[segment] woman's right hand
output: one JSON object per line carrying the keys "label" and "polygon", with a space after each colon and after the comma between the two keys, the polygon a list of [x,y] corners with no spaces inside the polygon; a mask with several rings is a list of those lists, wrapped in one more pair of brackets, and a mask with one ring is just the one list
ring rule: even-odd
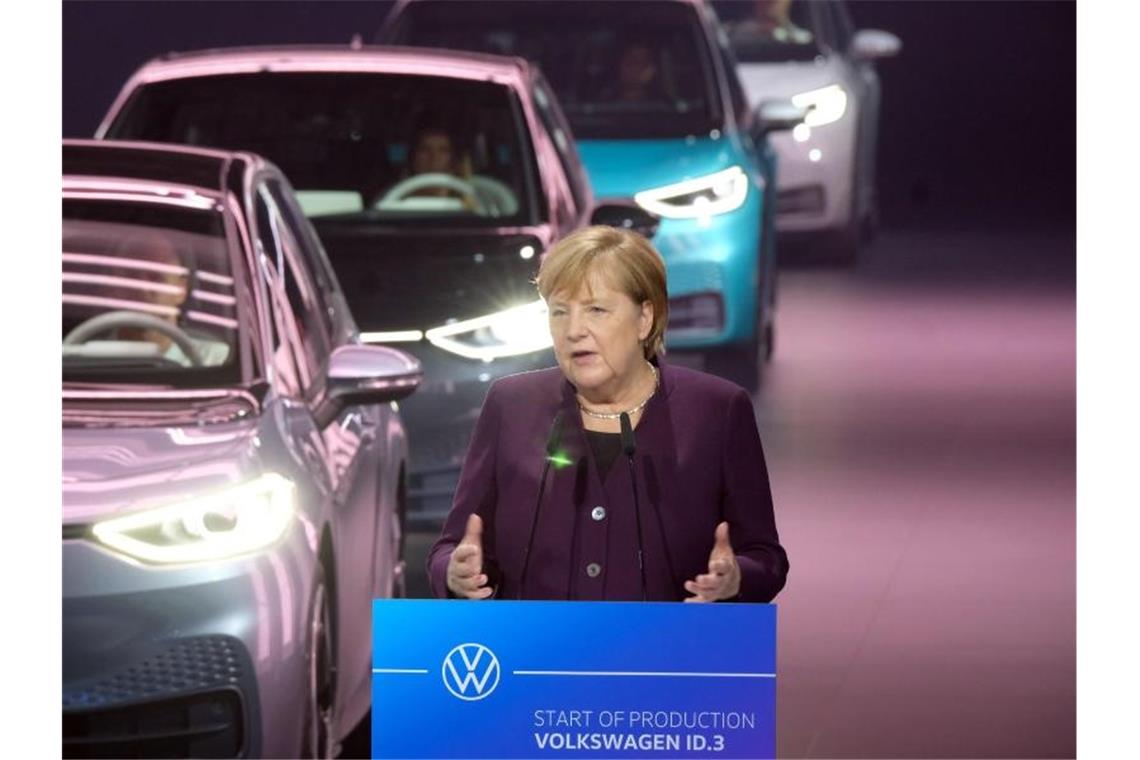
{"label": "woman's right hand", "polygon": [[483,522],[477,514],[471,514],[468,519],[464,536],[452,553],[447,568],[447,587],[456,597],[472,599],[484,599],[493,595],[493,589],[488,585],[488,577],[483,571],[483,559],[482,538]]}

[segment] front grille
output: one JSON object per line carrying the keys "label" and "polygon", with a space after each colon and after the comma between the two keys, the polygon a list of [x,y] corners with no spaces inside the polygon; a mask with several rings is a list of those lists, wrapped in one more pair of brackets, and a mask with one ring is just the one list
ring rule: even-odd
{"label": "front grille", "polygon": [[65,688],[63,695],[63,707],[64,711],[101,707],[221,686],[237,686],[247,668],[241,643],[235,638],[220,635],[197,637],[178,641],[167,649],[125,670],[106,677]]}
{"label": "front grille", "polygon": [[670,333],[689,330],[720,331],[724,324],[724,304],[721,294],[709,292],[682,296],[669,299],[669,319],[667,327]]}
{"label": "front grille", "polygon": [[149,655],[144,655],[126,668],[65,685],[62,696],[63,718],[63,753],[65,757],[234,757],[251,754],[259,743],[251,731],[257,720],[256,678],[250,658],[240,640],[223,634],[180,639]]}
{"label": "front grille", "polygon": [[777,211],[779,215],[794,214],[821,214],[824,210],[825,197],[823,187],[818,185],[813,185],[804,187],[795,188],[779,191],[777,199]]}
{"label": "front grille", "polygon": [[418,472],[440,468],[459,468],[463,462],[474,428],[474,423],[459,422],[453,425],[431,428],[424,426],[415,428],[414,433],[419,439],[411,441],[410,468],[413,472]]}
{"label": "front grille", "polygon": [[407,518],[409,530],[439,530],[451,509],[460,470],[459,466],[454,467],[441,467],[430,470],[409,473]]}
{"label": "front grille", "polygon": [[62,756],[69,758],[191,758],[229,758],[242,756],[245,745],[242,699],[236,689],[226,689],[196,695],[111,709],[63,714]]}

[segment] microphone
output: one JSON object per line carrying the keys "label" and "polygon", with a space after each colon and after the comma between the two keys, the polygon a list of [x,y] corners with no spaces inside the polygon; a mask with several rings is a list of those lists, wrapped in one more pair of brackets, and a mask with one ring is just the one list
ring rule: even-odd
{"label": "microphone", "polygon": [[647,586],[643,555],[643,537],[635,470],[634,456],[636,449],[636,443],[632,426],[628,413],[622,412],[620,416],[622,450],[628,459],[637,531],[637,554],[640,576],[642,601],[647,601]]}
{"label": "microphone", "polygon": [[556,453],[561,441],[563,424],[562,412],[558,411],[552,422],[547,441],[543,468],[527,544],[525,548],[523,564],[516,598],[521,600],[525,586],[525,582],[529,566],[530,553],[533,545],[540,510],[551,460]]}

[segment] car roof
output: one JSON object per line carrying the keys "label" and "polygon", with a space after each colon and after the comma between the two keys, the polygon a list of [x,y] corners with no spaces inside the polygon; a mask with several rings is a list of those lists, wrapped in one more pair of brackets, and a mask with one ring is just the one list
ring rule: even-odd
{"label": "car roof", "polygon": [[85,179],[100,178],[136,181],[135,185],[140,191],[153,192],[153,188],[144,185],[165,186],[173,185],[188,188],[216,197],[224,191],[224,174],[235,161],[253,166],[263,162],[252,154],[178,145],[142,142],[67,139],[62,141],[62,165],[65,188],[81,177]]}
{"label": "car roof", "polygon": [[[469,0],[397,0],[396,5],[397,9],[402,10],[409,5],[416,5],[433,2],[465,2]],[[709,4],[708,0],[660,0],[664,2],[672,2],[680,4],[685,4],[693,6],[703,6]],[[566,4],[573,0],[527,0],[536,4],[544,2],[548,4],[555,4],[553,3]]]}
{"label": "car roof", "polygon": [[172,79],[233,73],[285,71],[374,72],[418,74],[477,80],[491,80],[509,84],[520,84],[528,78],[532,66],[523,58],[425,48],[390,46],[366,46],[296,45],[223,48],[167,54],[146,63],[132,76],[132,84]]}

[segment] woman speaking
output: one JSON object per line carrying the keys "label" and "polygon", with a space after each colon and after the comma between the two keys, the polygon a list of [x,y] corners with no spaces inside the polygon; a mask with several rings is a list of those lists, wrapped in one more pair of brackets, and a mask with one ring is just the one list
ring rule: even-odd
{"label": "woman speaking", "polygon": [[750,400],[744,390],[722,379],[661,361],[668,308],[664,261],[643,236],[599,225],[580,230],[555,244],[544,258],[536,282],[546,304],[557,367],[501,378],[491,386],[472,437],[449,516],[428,557],[429,580],[436,596],[467,598],[768,602],[783,588],[790,564],[777,536],[767,471]]}

